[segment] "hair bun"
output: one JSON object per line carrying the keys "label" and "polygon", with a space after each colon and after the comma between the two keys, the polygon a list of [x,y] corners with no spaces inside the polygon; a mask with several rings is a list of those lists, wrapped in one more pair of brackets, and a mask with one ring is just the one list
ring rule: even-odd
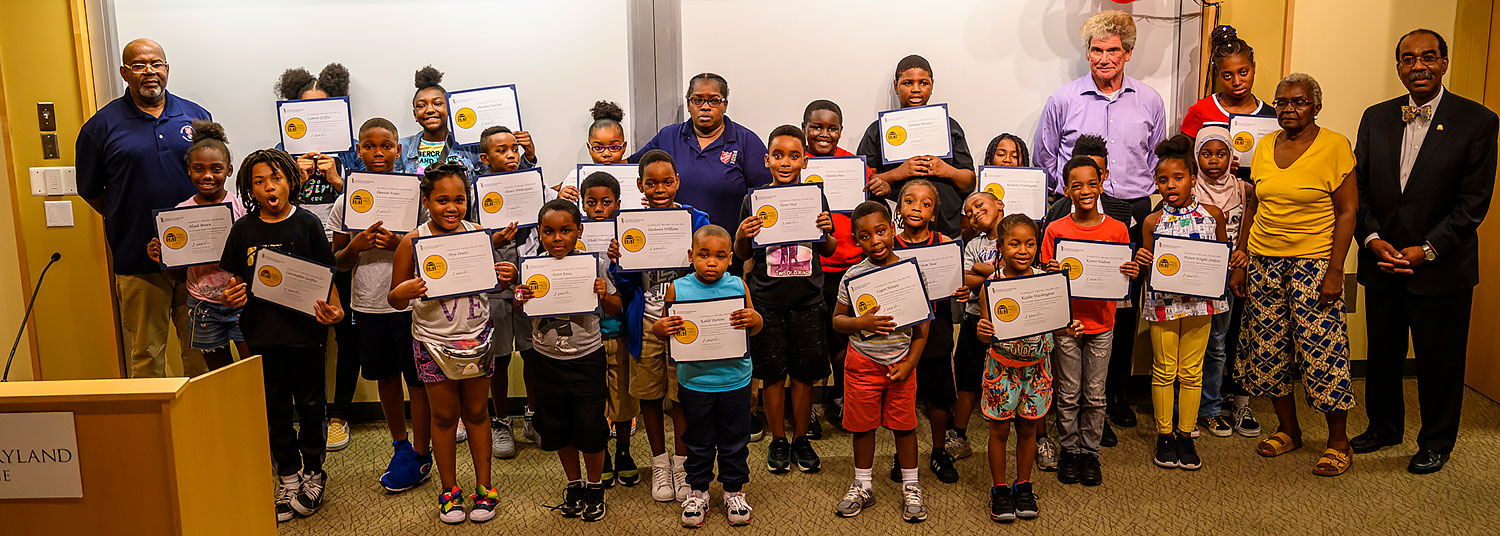
{"label": "hair bun", "polygon": [[1191,155],[1193,151],[1193,146],[1194,140],[1184,134],[1179,133],[1159,143],[1154,149],[1154,154],[1160,159],[1171,157],[1180,158]]}
{"label": "hair bun", "polygon": [[342,64],[334,62],[325,66],[318,76],[317,84],[320,89],[331,97],[344,97],[349,95],[350,76],[348,71]]}
{"label": "hair bun", "polygon": [[208,120],[194,120],[192,123],[193,134],[191,140],[194,145],[205,140],[215,140],[227,144],[228,140],[224,127],[219,123]]}
{"label": "hair bun", "polygon": [[299,67],[285,70],[273,88],[274,93],[282,100],[300,100],[302,89],[312,84],[317,79],[305,69]]}
{"label": "hair bun", "polygon": [[440,85],[443,78],[443,73],[430,65],[417,70],[415,74],[415,85],[417,90],[420,90]]}
{"label": "hair bun", "polygon": [[1237,34],[1237,30],[1231,25],[1220,25],[1215,27],[1211,33],[1210,44],[1214,45],[1238,39]]}
{"label": "hair bun", "polygon": [[590,110],[592,119],[596,121],[606,119],[618,122],[622,122],[625,114],[623,108],[619,105],[611,101],[600,100],[596,102]]}

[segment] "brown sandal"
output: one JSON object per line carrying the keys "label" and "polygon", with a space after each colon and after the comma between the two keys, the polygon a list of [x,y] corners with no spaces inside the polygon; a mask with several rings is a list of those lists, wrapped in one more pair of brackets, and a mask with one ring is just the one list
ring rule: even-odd
{"label": "brown sandal", "polygon": [[1275,457],[1298,449],[1303,446],[1300,438],[1295,439],[1284,433],[1280,432],[1276,432],[1259,443],[1256,448],[1256,453],[1264,457]]}
{"label": "brown sandal", "polygon": [[1347,471],[1352,463],[1352,459],[1351,455],[1333,448],[1328,448],[1319,459],[1313,470],[1314,475],[1331,477],[1340,475]]}

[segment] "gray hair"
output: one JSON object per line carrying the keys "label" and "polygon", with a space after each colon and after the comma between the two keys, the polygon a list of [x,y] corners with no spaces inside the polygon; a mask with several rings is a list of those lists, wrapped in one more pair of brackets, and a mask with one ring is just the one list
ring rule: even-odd
{"label": "gray hair", "polygon": [[1320,84],[1310,75],[1298,72],[1289,74],[1278,83],[1278,88],[1291,85],[1303,85],[1311,94],[1314,106],[1321,107],[1323,100],[1323,94]]}
{"label": "gray hair", "polygon": [[1133,51],[1137,38],[1137,31],[1135,23],[1131,15],[1122,11],[1114,10],[1106,10],[1091,16],[1083,25],[1080,32],[1086,49],[1091,45],[1093,40],[1105,38],[1112,36],[1118,36],[1125,51]]}

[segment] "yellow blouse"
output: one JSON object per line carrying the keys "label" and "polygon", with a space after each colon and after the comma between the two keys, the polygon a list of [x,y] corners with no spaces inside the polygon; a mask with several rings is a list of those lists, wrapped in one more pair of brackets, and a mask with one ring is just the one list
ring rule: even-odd
{"label": "yellow blouse", "polygon": [[1323,127],[1304,154],[1286,168],[1279,167],[1273,158],[1279,131],[1266,134],[1257,145],[1252,159],[1251,172],[1257,200],[1256,214],[1248,236],[1248,253],[1265,256],[1308,258],[1330,258],[1335,218],[1332,195],[1353,169],[1355,161],[1349,141],[1344,135]]}

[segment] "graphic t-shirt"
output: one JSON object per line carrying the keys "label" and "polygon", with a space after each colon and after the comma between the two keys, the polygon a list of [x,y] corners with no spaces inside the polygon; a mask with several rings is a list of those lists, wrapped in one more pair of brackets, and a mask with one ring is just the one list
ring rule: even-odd
{"label": "graphic t-shirt", "polygon": [[[752,249],[753,269],[746,278],[753,298],[757,306],[767,306],[781,308],[795,308],[812,307],[822,302],[822,292],[824,277],[820,257],[809,246],[801,243]],[[740,221],[750,217],[750,196],[746,195],[742,201],[740,212]]]}
{"label": "graphic t-shirt", "polygon": [[[332,267],[335,261],[331,247],[325,237],[322,224],[313,214],[303,209],[294,207],[294,212],[279,222],[266,222],[259,217],[258,212],[252,212],[237,220],[227,237],[219,267],[247,281],[251,281],[257,252],[264,249],[271,249]],[[255,283],[251,282],[249,289],[251,296],[244,308],[241,317],[241,326],[246,342],[252,346],[279,345],[301,347],[317,347],[326,341],[329,328],[302,313],[254,297]]]}
{"label": "graphic t-shirt", "polygon": [[442,154],[446,145],[446,141],[430,141],[423,139],[419,142],[418,153],[418,163],[420,167],[424,169],[430,167],[438,161]]}
{"label": "graphic t-shirt", "polygon": [[[568,360],[586,355],[602,347],[601,319],[599,314],[585,314],[531,319],[533,348],[538,352],[553,359]],[[608,259],[599,256],[597,276],[606,280],[606,292],[614,295],[617,291],[608,272]]]}

